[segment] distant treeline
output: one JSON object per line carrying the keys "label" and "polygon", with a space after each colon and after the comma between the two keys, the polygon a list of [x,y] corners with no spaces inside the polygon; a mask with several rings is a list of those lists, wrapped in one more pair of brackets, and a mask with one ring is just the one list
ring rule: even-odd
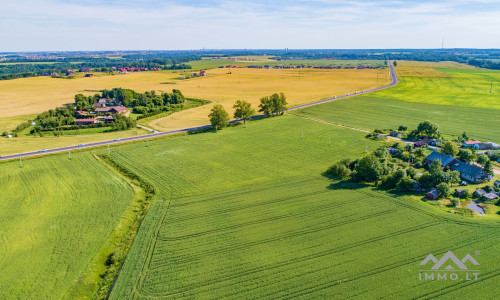
{"label": "distant treeline", "polygon": [[67,70],[71,70],[88,69],[89,71],[104,72],[111,72],[113,67],[118,68],[126,68],[130,67],[135,68],[159,68],[164,70],[181,69],[191,69],[191,66],[184,63],[192,59],[189,57],[185,58],[173,59],[158,58],[149,60],[134,60],[116,59],[102,58],[92,59],[94,58],[80,59],[84,62],[70,63],[75,59],[66,59],[59,62],[39,64],[21,63],[23,64],[0,64],[0,80],[5,80],[45,75],[50,74],[54,72],[59,73],[63,73]]}

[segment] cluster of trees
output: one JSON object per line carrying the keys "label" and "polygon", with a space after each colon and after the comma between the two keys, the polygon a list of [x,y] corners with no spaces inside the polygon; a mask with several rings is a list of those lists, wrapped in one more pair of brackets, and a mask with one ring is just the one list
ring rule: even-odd
{"label": "cluster of trees", "polygon": [[[33,120],[36,124],[30,132],[33,133],[43,131],[48,131],[62,128],[63,126],[70,125],[74,124],[74,119],[75,109],[70,106],[65,106],[63,107],[58,107],[42,113],[36,116]],[[30,123],[28,122],[26,127],[29,127]]]}
{"label": "cluster of trees", "polygon": [[[277,114],[283,114],[283,112],[287,110],[287,103],[285,95],[282,93],[278,94],[276,93],[270,96],[263,97],[260,99],[259,112],[263,112],[266,116],[273,116]],[[228,113],[222,105],[215,105],[208,116],[213,127],[217,130],[229,125],[230,118]],[[244,123],[255,115],[255,110],[248,101],[241,100],[237,100],[233,107],[235,110],[233,118],[242,119]]]}
{"label": "cluster of trees", "polygon": [[122,105],[126,107],[133,108],[133,112],[142,114],[153,113],[158,113],[164,111],[169,111],[172,107],[177,108],[185,102],[185,96],[178,90],[173,88],[172,93],[166,93],[158,94],[154,91],[147,91],[144,93],[139,93],[129,89],[115,88],[109,90],[103,90],[100,94],[96,94],[92,96],[87,96],[80,94],[75,95],[75,101],[77,109],[81,110],[90,106],[98,102],[102,97],[112,102],[115,98]]}
{"label": "cluster of trees", "polygon": [[[449,195],[450,187],[460,182],[460,172],[443,169],[439,160],[435,160],[422,175],[417,175],[417,170],[407,162],[401,159],[405,152],[401,142],[393,146],[398,150],[395,155],[390,155],[386,148],[380,148],[373,152],[359,159],[354,160],[344,159],[332,165],[326,172],[328,175],[342,179],[357,182],[373,183],[376,185],[389,190],[394,189],[399,192],[408,192],[415,191],[416,183],[423,189],[429,189],[436,187],[441,194],[445,196]],[[415,155],[421,155],[425,157],[424,149],[417,149],[417,152],[423,152]]]}

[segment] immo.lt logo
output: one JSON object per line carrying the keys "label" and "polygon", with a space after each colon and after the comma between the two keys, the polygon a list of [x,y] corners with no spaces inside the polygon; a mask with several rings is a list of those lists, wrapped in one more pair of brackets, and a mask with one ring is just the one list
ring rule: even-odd
{"label": "immo.lt logo", "polygon": [[[430,253],[420,264],[422,266],[432,266],[430,269],[420,270],[419,273],[419,280],[449,280],[453,281],[458,280],[478,280],[479,272],[475,267],[471,271],[467,266],[478,266],[479,264],[469,253],[461,260],[450,251],[449,251],[439,260]],[[479,255],[479,252],[475,253]]]}

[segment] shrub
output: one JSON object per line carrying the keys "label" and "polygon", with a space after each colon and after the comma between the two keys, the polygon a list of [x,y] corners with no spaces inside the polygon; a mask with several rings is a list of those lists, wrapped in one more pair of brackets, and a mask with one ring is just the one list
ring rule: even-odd
{"label": "shrub", "polygon": [[341,161],[340,161],[336,163],[329,168],[326,173],[331,176],[332,176],[343,179],[349,178],[349,177],[351,174],[351,170]]}
{"label": "shrub", "polygon": [[458,207],[460,204],[460,199],[455,197],[451,199],[451,202],[454,207]]}
{"label": "shrub", "polygon": [[449,196],[450,194],[450,188],[448,184],[444,182],[442,182],[436,186],[437,190],[441,196],[441,197],[445,198]]}

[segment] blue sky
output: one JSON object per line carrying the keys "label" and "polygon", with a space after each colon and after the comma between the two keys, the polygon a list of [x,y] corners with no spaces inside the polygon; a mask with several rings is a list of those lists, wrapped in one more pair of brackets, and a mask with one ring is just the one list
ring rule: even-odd
{"label": "blue sky", "polygon": [[500,0],[426,0],[404,1],[391,0],[353,1],[321,0],[255,1],[225,0],[195,0],[173,1],[149,0],[0,0],[0,51],[69,50],[174,49],[284,48],[439,48],[444,37],[445,47],[486,48],[500,48]]}

